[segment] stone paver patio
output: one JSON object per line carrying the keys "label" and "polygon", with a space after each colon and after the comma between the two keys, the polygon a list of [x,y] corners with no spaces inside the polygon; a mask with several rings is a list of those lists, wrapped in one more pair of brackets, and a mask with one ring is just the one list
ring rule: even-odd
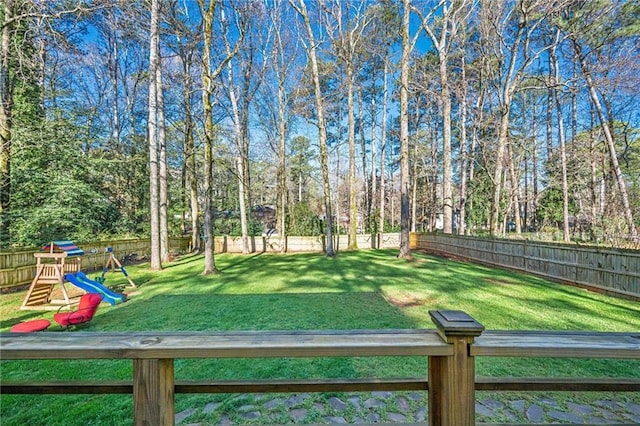
{"label": "stone paver patio", "polygon": [[[427,417],[426,392],[360,392],[339,394],[333,396],[305,393],[300,394],[258,395],[246,394],[231,396],[221,401],[208,403],[202,407],[190,408],[176,413],[176,425],[190,425],[295,424],[425,423]],[[478,395],[476,405],[476,422],[481,423],[568,424],[640,424],[640,397],[613,399],[594,399],[588,403],[571,402],[547,396],[533,395],[528,399],[489,398]]]}

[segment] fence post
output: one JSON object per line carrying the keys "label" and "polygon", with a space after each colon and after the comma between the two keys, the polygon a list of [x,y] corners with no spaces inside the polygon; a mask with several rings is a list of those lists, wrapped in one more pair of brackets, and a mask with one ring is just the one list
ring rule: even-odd
{"label": "fence post", "polygon": [[134,411],[134,426],[173,426],[175,422],[174,391],[174,359],[133,359],[133,389]]}
{"label": "fence post", "polygon": [[429,389],[428,393],[429,411],[429,426],[475,426],[475,366],[473,357],[471,357],[469,348],[475,337],[482,333],[485,327],[463,311],[448,310],[428,311],[441,338],[454,346],[454,355],[442,357],[433,356],[429,358],[428,375]]}

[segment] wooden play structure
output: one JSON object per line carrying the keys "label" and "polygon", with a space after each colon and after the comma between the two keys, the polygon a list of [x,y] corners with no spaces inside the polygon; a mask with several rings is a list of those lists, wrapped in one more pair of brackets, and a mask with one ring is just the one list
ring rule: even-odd
{"label": "wooden play structure", "polygon": [[[36,273],[20,309],[25,310],[56,310],[63,306],[68,306],[73,303],[65,287],[65,282],[64,275],[67,273],[75,273],[80,270],[81,256],[85,253],[70,241],[54,241],[42,248],[47,252],[37,253],[33,253],[37,260]],[[59,284],[63,299],[52,299],[52,293],[57,285]]]}

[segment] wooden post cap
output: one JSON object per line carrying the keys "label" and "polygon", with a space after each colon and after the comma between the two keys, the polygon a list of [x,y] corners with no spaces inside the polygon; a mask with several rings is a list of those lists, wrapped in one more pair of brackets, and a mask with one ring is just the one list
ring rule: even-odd
{"label": "wooden post cap", "polygon": [[484,331],[485,327],[468,314],[463,311],[457,310],[430,310],[429,313],[433,322],[434,322],[440,332],[447,336],[478,336]]}

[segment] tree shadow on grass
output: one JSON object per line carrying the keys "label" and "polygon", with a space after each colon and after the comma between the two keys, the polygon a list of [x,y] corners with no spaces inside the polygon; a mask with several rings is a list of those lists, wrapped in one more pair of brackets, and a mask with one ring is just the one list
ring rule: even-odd
{"label": "tree shadow on grass", "polygon": [[332,329],[384,329],[419,328],[419,324],[405,315],[401,309],[387,302],[381,294],[376,292],[355,293],[289,293],[267,294],[204,294],[156,295],[144,300],[133,300],[115,309],[102,310],[96,331],[218,331],[241,330],[309,330]]}
{"label": "tree shadow on grass", "polygon": [[169,263],[163,265],[163,269],[169,269],[179,267],[188,264],[196,262],[200,262],[203,258],[205,254],[195,252],[193,253],[186,254],[178,257]]}
{"label": "tree shadow on grass", "polygon": [[[92,332],[136,331],[179,332],[223,331],[324,330],[376,329],[396,330],[420,328],[418,324],[399,309],[386,301],[378,292],[362,293],[323,293],[243,294],[239,295],[219,294],[208,294],[156,295],[146,300],[124,304],[117,309],[105,309],[92,323]],[[399,357],[404,361],[400,362],[397,357],[340,357],[336,358],[290,359],[243,359],[181,360],[176,363],[176,377],[184,379],[205,379],[299,378],[364,377],[371,376],[390,377],[413,376],[418,368],[422,368],[426,374],[425,358]]]}
{"label": "tree shadow on grass", "polygon": [[395,258],[396,250],[349,251],[341,252],[334,258],[329,258],[320,253],[290,254],[261,253],[249,255],[216,255],[216,262],[222,273],[208,276],[201,276],[202,257],[190,256],[183,262],[160,273],[154,273],[148,283],[150,297],[157,291],[181,295],[197,294],[205,298],[214,298],[218,295],[258,295],[344,293],[379,293],[408,316],[419,317],[423,326],[431,327],[428,313],[430,309],[462,309],[490,328],[539,329],[598,329],[598,321],[588,325],[581,319],[586,315],[606,321],[619,323],[622,327],[631,328],[639,322],[624,318],[636,316],[638,311],[625,301],[550,282],[537,277],[489,267],[416,253],[414,260],[410,262]]}

